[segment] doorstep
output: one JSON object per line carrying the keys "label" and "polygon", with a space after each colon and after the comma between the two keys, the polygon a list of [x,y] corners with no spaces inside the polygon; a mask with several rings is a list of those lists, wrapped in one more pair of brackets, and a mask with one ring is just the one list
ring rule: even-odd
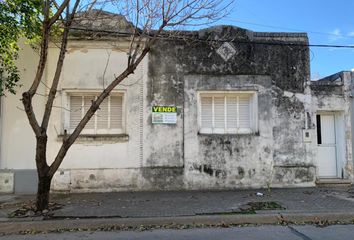
{"label": "doorstep", "polygon": [[348,179],[332,178],[319,178],[321,179],[317,179],[316,182],[315,181],[317,187],[348,187],[352,185],[352,181]]}

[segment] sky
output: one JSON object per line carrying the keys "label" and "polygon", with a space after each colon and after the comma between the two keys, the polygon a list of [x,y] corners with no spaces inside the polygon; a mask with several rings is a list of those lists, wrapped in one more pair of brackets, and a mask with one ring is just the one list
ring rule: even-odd
{"label": "sky", "polygon": [[[224,24],[233,25],[254,31],[287,32],[307,32],[309,37],[310,44],[343,45],[349,45],[354,46],[354,0],[235,0],[232,12],[225,18],[216,24]],[[316,79],[330,75],[340,71],[354,69],[354,48],[325,48],[311,47],[310,51],[311,78]]]}

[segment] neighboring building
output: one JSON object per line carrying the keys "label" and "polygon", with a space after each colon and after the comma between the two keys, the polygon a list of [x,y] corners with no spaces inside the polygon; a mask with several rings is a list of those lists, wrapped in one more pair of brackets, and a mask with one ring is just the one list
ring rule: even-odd
{"label": "neighboring building", "polygon": [[312,103],[316,112],[317,148],[317,174],[321,181],[321,176],[324,183],[328,182],[328,178],[333,179],[329,181],[336,182],[335,179],[342,179],[346,182],[352,183],[353,179],[353,139],[354,113],[353,109],[354,105],[353,97],[354,89],[354,72],[347,71],[335,74],[311,83]]}
{"label": "neighboring building", "polygon": [[[171,40],[159,41],[133,75],[122,82],[105,102],[69,151],[53,181],[53,190],[78,192],[97,191],[194,189],[218,189],[278,187],[315,186],[317,180],[332,179],[341,182],[353,182],[351,94],[354,74],[348,71],[316,82],[310,82],[310,73],[308,39],[306,33],[276,33],[254,32],[231,26],[220,26],[183,34],[198,41]],[[49,128],[48,159],[53,159],[60,146],[64,131],[70,132],[76,125],[91,101],[114,76],[125,68],[127,59],[125,51],[130,44],[123,38],[118,38],[105,27],[129,29],[129,24],[123,23],[121,17],[104,13],[99,22],[82,24],[88,29],[94,27],[103,33],[75,31],[70,41],[59,88]],[[0,191],[33,192],[36,188],[36,176],[34,156],[35,140],[22,108],[19,95],[2,98],[1,127]],[[43,114],[45,95],[55,70],[58,49],[51,45],[46,73],[36,98],[37,118]],[[24,47],[19,65],[25,83],[20,91],[27,88],[35,70],[38,57],[29,47]]]}

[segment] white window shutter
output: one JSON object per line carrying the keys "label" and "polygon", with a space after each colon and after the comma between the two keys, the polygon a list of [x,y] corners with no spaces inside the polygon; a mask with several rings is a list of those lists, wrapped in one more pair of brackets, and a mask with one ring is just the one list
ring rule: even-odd
{"label": "white window shutter", "polygon": [[110,99],[110,128],[113,129],[122,129],[123,123],[123,107],[122,102],[123,104],[123,100],[122,96],[111,96]]}
{"label": "white window shutter", "polygon": [[[87,110],[91,107],[92,103],[92,102],[95,98],[95,96],[84,96],[84,112],[82,117],[83,117],[85,113],[86,115]],[[85,129],[89,129],[91,130],[95,129],[95,116],[92,116],[92,117],[88,123],[86,124]]]}
{"label": "white window shutter", "polygon": [[109,109],[108,107],[109,97],[108,97],[101,103],[98,111],[97,112],[97,129],[108,129],[109,119]]}
{"label": "white window shutter", "polygon": [[213,112],[212,108],[213,108],[212,104],[213,102],[212,97],[201,97],[201,128],[207,128],[211,129],[213,126]]}
{"label": "white window shutter", "polygon": [[[100,104],[99,108],[86,125],[81,134],[112,134],[123,133],[123,95],[117,96],[109,96]],[[74,95],[69,97],[70,105],[70,117],[69,122],[71,131],[76,127],[91,106],[93,101],[98,97],[91,93],[85,94],[80,95]]]}
{"label": "white window shutter", "polygon": [[70,129],[75,129],[76,127],[79,123],[82,118],[82,96],[70,96]]}
{"label": "white window shutter", "polygon": [[257,96],[255,92],[228,92],[216,92],[200,93],[200,107],[199,111],[200,115],[199,121],[200,125],[200,132],[203,133],[226,134],[248,134],[256,131],[257,123],[257,119],[254,112],[254,102]]}
{"label": "white window shutter", "polygon": [[239,128],[248,128],[252,127],[250,125],[251,118],[250,120],[250,97],[248,96],[240,96],[239,99]]}
{"label": "white window shutter", "polygon": [[224,97],[214,97],[214,128],[225,128],[225,112]]}
{"label": "white window shutter", "polygon": [[229,96],[226,99],[227,108],[226,106],[227,115],[227,128],[230,129],[236,129],[237,127],[237,97]]}

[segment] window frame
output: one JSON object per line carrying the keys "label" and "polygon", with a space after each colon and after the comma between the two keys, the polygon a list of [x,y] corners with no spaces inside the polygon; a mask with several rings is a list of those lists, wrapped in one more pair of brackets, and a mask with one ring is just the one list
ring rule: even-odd
{"label": "window frame", "polygon": [[[242,91],[243,90],[231,91],[214,91],[198,91],[197,103],[198,113],[198,132],[202,134],[252,134],[258,132],[258,98],[257,91],[246,90]],[[202,128],[202,114],[201,110],[202,106],[201,97],[225,97],[229,96],[236,97],[242,96],[241,95],[250,97],[250,128],[227,128],[227,116],[226,105],[224,105],[225,109],[225,116],[224,118],[226,127],[222,128]],[[214,111],[212,114],[214,123]]]}
{"label": "window frame", "polygon": [[[97,129],[97,111],[90,121],[95,118],[95,129],[83,129],[80,135],[108,135],[125,134],[126,130],[126,105],[125,107],[126,91],[111,91],[110,96],[122,96],[122,129]],[[78,90],[65,90],[63,96],[64,94],[62,105],[66,107],[63,110],[64,113],[62,118],[63,126],[63,132],[66,130],[67,133],[72,133],[74,129],[71,128],[70,123],[71,106],[70,105],[70,97],[75,96],[98,96],[102,92],[97,90],[87,90],[82,89]],[[86,114],[86,109],[85,112]]]}

